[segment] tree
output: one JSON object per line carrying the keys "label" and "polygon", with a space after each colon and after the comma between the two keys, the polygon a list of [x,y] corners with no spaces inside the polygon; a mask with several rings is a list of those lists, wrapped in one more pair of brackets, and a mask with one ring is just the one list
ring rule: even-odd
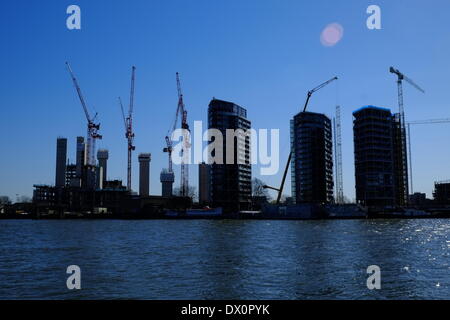
{"label": "tree", "polygon": [[18,202],[21,203],[28,203],[32,202],[32,199],[28,196],[23,195],[19,197],[18,198]]}
{"label": "tree", "polygon": [[11,204],[11,201],[9,197],[7,196],[0,196],[0,205],[7,205]]}
{"label": "tree", "polygon": [[[188,197],[189,197],[194,201],[198,200],[197,199],[197,197],[196,188],[193,186],[189,186],[188,189]],[[173,195],[176,196],[181,196],[181,191],[180,187],[175,187],[173,190]]]}
{"label": "tree", "polygon": [[353,201],[351,200],[346,196],[344,196],[343,203],[345,204],[356,203],[356,202],[354,199]]}
{"label": "tree", "polygon": [[261,179],[255,178],[252,181],[252,196],[255,197],[266,197],[266,198],[268,202],[271,198],[267,189],[263,187],[266,185]]}

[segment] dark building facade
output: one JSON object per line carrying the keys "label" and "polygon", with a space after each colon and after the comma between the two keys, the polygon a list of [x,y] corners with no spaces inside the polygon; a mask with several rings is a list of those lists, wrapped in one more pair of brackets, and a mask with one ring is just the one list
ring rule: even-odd
{"label": "dark building facade", "polygon": [[204,162],[203,162],[199,164],[199,180],[198,184],[199,186],[199,203],[205,205],[209,204],[210,202],[210,165],[209,165]]}
{"label": "dark building facade", "polygon": [[77,174],[76,169],[76,164],[68,164],[66,165],[65,182],[66,183],[65,186],[67,187],[71,187],[75,180],[76,183]]}
{"label": "dark building facade", "polygon": [[436,204],[443,205],[450,205],[450,180],[448,181],[435,182],[435,188],[433,194],[434,201]]}
{"label": "dark building facade", "polygon": [[67,139],[65,138],[58,138],[57,141],[56,159],[55,186],[58,187],[64,187],[65,185],[66,166],[67,152]]}
{"label": "dark building facade", "polygon": [[[222,207],[225,212],[233,212],[250,209],[251,204],[251,177],[250,146],[251,142],[249,136],[239,134],[233,141],[227,141],[227,129],[237,130],[240,129],[244,132],[251,128],[251,123],[247,118],[247,113],[246,109],[231,102],[220,100],[214,98],[209,104],[208,113],[208,129],[218,129],[222,133],[223,141],[223,159],[222,163],[213,163],[207,162],[211,165],[210,172],[210,198],[213,206]],[[214,150],[211,155],[218,158],[220,154],[216,154]],[[226,145],[232,146],[232,150],[227,150]],[[234,158],[232,165],[228,160]]]}
{"label": "dark building facade", "polygon": [[76,179],[73,179],[72,184],[73,186],[80,187],[81,185],[81,181],[83,174],[83,168],[86,163],[85,158],[85,146],[84,137],[80,136],[78,136],[76,140],[76,175],[77,175]]}
{"label": "dark building facade", "polygon": [[299,112],[291,121],[291,150],[292,154],[291,163],[291,180],[292,196],[295,203],[328,203],[333,202],[333,191],[334,185],[333,178],[332,137],[331,120],[323,114],[308,112]]}
{"label": "dark building facade", "polygon": [[97,152],[98,165],[97,178],[97,187],[101,189],[102,189],[104,185],[107,180],[107,162],[109,157],[109,153],[107,149],[99,149]]}
{"label": "dark building facade", "polygon": [[149,153],[142,153],[138,155],[139,165],[139,195],[145,197],[149,196],[150,190],[150,168],[151,154]]}
{"label": "dark building facade", "polygon": [[412,206],[422,206],[428,204],[431,200],[426,198],[426,194],[425,193],[421,193],[417,192],[415,193],[410,195],[409,198],[409,204]]}
{"label": "dark building facade", "polygon": [[402,154],[400,121],[398,115],[393,115],[389,109],[381,108],[373,106],[366,106],[353,112],[354,149],[355,163],[355,177],[356,199],[358,203],[368,206],[402,206],[406,204],[408,192],[407,189],[407,171],[403,167],[408,164],[403,162]]}

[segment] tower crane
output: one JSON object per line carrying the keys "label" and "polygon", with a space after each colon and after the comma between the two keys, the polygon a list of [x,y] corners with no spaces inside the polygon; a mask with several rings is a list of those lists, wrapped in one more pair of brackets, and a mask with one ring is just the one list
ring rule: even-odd
{"label": "tower crane", "polygon": [[190,152],[185,153],[191,146],[189,139],[190,135],[189,133],[190,131],[189,126],[187,122],[187,111],[184,104],[179,75],[177,71],[176,76],[177,89],[178,97],[178,103],[173,126],[169,131],[165,138],[167,146],[162,150],[168,153],[169,159],[169,172],[173,174],[172,155],[173,148],[172,146],[172,142],[170,138],[171,135],[176,128],[178,121],[178,119],[181,115],[181,127],[183,130],[183,147],[182,152],[181,171],[180,190],[181,196],[188,196],[189,192],[189,171],[187,163],[185,158]]}
{"label": "tower crane", "polygon": [[85,114],[87,121],[87,140],[86,153],[87,165],[95,165],[95,145],[96,139],[102,139],[102,136],[97,132],[100,128],[100,123],[94,123],[97,116],[97,113],[91,118],[83,96],[80,88],[76,79],[68,62],[65,63],[69,72],[74,85],[76,89],[77,93]]}
{"label": "tower crane", "polygon": [[[414,82],[398,70],[393,67],[390,67],[389,71],[397,76],[398,98],[399,109],[400,119],[401,143],[402,159],[402,171],[403,183],[405,191],[403,200],[405,205],[406,203],[407,205],[409,192],[408,187],[408,169],[406,137],[406,127],[404,107],[403,98],[403,90],[402,83],[404,79],[407,82],[422,93],[426,92]],[[412,170],[410,167],[410,175]]]}
{"label": "tower crane", "polygon": [[119,99],[119,103],[121,108],[125,129],[125,137],[127,138],[128,146],[127,150],[128,150],[127,174],[127,189],[131,192],[131,183],[132,177],[131,179],[132,167],[132,153],[135,149],[134,142],[134,138],[135,134],[134,134],[132,125],[132,121],[134,102],[134,94],[135,72],[135,66],[132,66],[131,82],[130,97],[129,107],[127,116],[125,116],[123,105],[120,96]]}
{"label": "tower crane", "polygon": [[[279,204],[283,190],[290,162],[291,162],[292,154],[292,149],[289,154],[288,158],[283,175],[280,187],[278,188],[273,187],[266,185],[262,187],[274,190],[278,192],[276,203],[277,204]],[[306,112],[307,107],[312,94],[321,89],[338,78],[337,75],[329,80],[312,89],[307,92],[307,97],[305,102],[304,107],[302,112]]]}
{"label": "tower crane", "polygon": [[450,123],[450,118],[446,118],[442,119],[433,119],[425,120],[411,121],[407,122],[408,139],[409,159],[409,166],[410,172],[409,170],[410,178],[410,184],[411,194],[415,193],[414,192],[413,189],[413,185],[412,164],[412,157],[411,140],[411,136],[410,129],[411,125],[433,124]]}

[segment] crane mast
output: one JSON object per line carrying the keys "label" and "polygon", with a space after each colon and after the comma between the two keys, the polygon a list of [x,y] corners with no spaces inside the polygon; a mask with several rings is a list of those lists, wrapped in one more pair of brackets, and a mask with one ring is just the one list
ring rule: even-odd
{"label": "crane mast", "polygon": [[134,139],[135,135],[133,131],[132,121],[133,117],[134,99],[135,75],[135,66],[132,66],[131,82],[130,97],[128,113],[125,117],[125,115],[122,102],[119,96],[119,101],[122,112],[124,122],[125,130],[125,136],[127,140],[127,190],[131,191],[132,175],[132,153],[135,149],[134,143]]}
{"label": "crane mast", "polygon": [[180,193],[180,195],[185,197],[189,196],[189,170],[186,157],[190,154],[188,151],[191,146],[189,139],[190,135],[189,130],[190,132],[189,126],[187,122],[187,111],[185,108],[179,75],[178,71],[176,74],[176,79],[178,99],[178,103],[174,123],[171,129],[168,133],[165,138],[167,147],[164,148],[163,151],[168,153],[169,161],[168,160],[169,168],[169,172],[173,174],[172,153],[173,149],[171,140],[170,136],[176,128],[178,121],[178,119],[181,115],[181,128],[185,130],[183,130],[183,144],[181,166]]}
{"label": "crane mast", "polygon": [[179,75],[177,71],[176,76],[178,99],[178,111],[181,115],[181,127],[183,130],[183,142],[184,146],[182,150],[181,173],[180,188],[181,196],[185,197],[189,196],[189,168],[186,162],[186,158],[190,153],[186,151],[190,148],[189,133],[189,126],[187,122],[187,112],[185,108]]}
{"label": "crane mast", "polygon": [[[408,179],[407,141],[406,132],[406,127],[404,107],[403,94],[403,88],[402,84],[403,80],[404,80],[423,93],[425,91],[420,87],[398,70],[392,67],[390,67],[389,71],[397,76],[397,82],[398,98],[400,121],[400,133],[401,157],[402,161],[401,168],[402,175],[400,183],[404,186],[404,191],[402,197],[402,202],[401,204],[405,205],[408,203],[409,191],[409,183],[412,183]],[[410,165],[410,180],[412,172],[411,163]],[[411,162],[411,158],[409,162]]]}
{"label": "crane mast", "polygon": [[171,155],[172,153],[172,142],[169,137],[170,136],[166,136],[165,138],[167,146],[167,147],[163,149],[163,151],[168,153],[168,172],[173,173],[173,168]]}
{"label": "crane mast", "polygon": [[97,112],[92,119],[91,118],[86,104],[79,85],[77,80],[68,62],[66,62],[66,65],[72,80],[85,114],[87,121],[87,136],[86,153],[87,165],[95,165],[95,147],[96,139],[102,139],[102,136],[97,132],[100,128],[100,124],[94,122],[97,116]]}

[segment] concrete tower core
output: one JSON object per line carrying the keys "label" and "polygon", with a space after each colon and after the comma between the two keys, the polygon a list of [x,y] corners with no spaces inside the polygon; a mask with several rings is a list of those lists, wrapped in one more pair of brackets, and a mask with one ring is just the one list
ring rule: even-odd
{"label": "concrete tower core", "polygon": [[150,168],[151,154],[149,153],[141,153],[138,157],[139,162],[140,166],[139,175],[139,195],[142,196],[149,196],[150,188],[149,189],[150,185],[149,186],[150,180]]}
{"label": "concrete tower core", "polygon": [[98,165],[98,177],[97,175],[98,181],[98,185],[100,189],[103,189],[104,184],[107,179],[107,161],[109,157],[109,153],[107,149],[99,149],[97,153]]}

